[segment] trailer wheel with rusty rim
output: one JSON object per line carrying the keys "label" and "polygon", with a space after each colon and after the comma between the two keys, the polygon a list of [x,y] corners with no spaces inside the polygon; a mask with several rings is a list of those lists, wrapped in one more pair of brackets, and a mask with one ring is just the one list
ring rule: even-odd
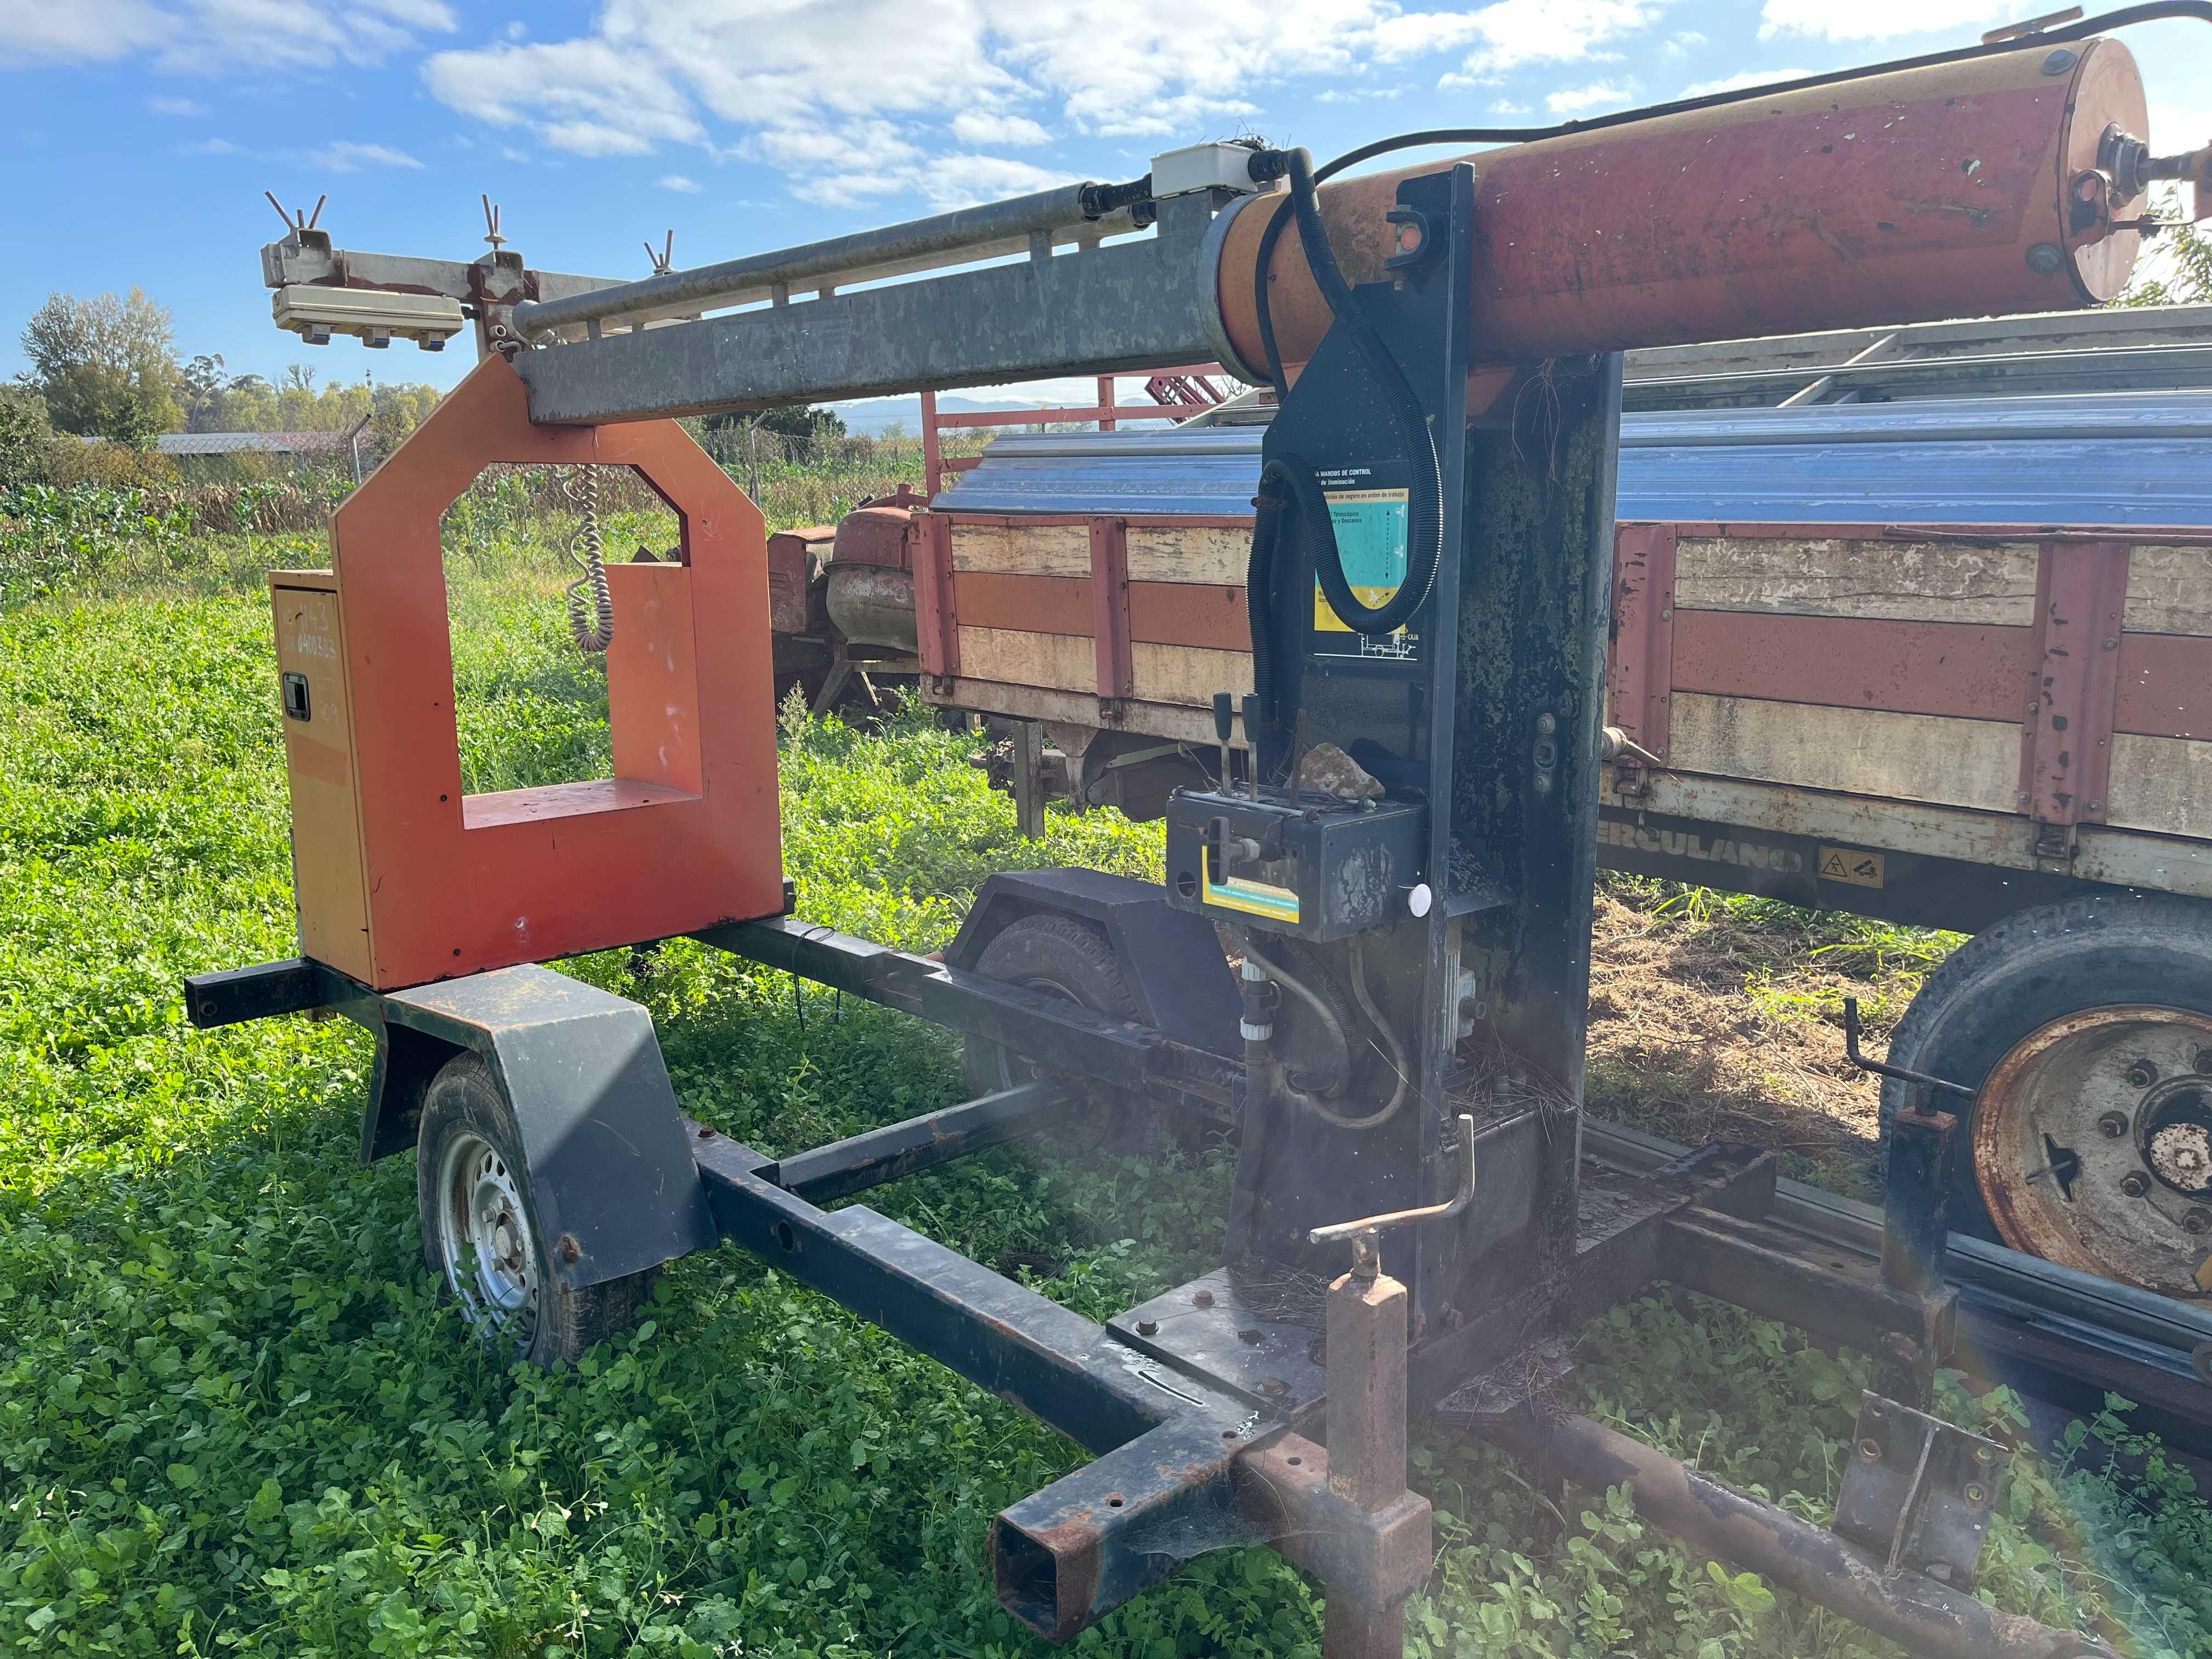
{"label": "trailer wheel with rusty rim", "polygon": [[[1113,947],[1103,930],[1079,918],[1055,913],[1037,913],[1018,918],[992,939],[977,957],[973,971],[1126,1020],[1135,1016],[1137,1005]],[[997,1043],[971,1036],[965,1040],[969,1085],[980,1095],[994,1092],[1046,1074],[1044,1069]],[[1109,1111],[1104,1133],[1132,1150],[1148,1149],[1157,1138],[1156,1115],[1131,1102],[1127,1109]]]}
{"label": "trailer wheel with rusty rim", "polygon": [[[2203,1295],[2197,1273],[2212,1246],[2212,907],[2185,897],[2093,893],[2016,914],[1973,938],[1930,977],[1897,1028],[1889,1048],[1891,1060],[1978,1089],[1954,1152],[1950,1225],[2070,1267],[2181,1297]],[[1884,1082],[1883,1121],[1905,1106],[1908,1085]]]}
{"label": "trailer wheel with rusty rim", "polygon": [[531,1216],[526,1172],[512,1109],[489,1066],[477,1054],[466,1053],[443,1065],[426,1092],[417,1143],[417,1192],[426,1263],[488,1345],[538,1365],[579,1358],[591,1346],[634,1324],[658,1277],[658,1267],[579,1290],[568,1289],[555,1275]]}

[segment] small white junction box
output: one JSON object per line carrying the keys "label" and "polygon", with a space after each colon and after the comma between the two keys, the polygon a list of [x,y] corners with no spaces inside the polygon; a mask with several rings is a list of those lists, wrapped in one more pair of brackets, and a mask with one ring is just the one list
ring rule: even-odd
{"label": "small white junction box", "polygon": [[1254,182],[1249,169],[1255,151],[1248,146],[1230,143],[1210,143],[1178,149],[1154,157],[1150,164],[1154,198],[1161,199],[1210,189],[1225,189],[1249,195],[1275,188]]}

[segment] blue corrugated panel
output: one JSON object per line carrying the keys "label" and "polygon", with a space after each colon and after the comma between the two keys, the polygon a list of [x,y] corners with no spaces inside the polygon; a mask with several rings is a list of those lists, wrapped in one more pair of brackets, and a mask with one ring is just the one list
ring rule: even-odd
{"label": "blue corrugated panel", "polygon": [[[2165,392],[2040,398],[1964,399],[1631,415],[1624,420],[1617,513],[1621,519],[1749,522],[1991,523],[2212,526],[2212,393]],[[999,514],[1247,514],[1259,467],[1260,428],[1214,428],[1152,434],[1083,434],[1000,437],[943,501],[952,511]]]}

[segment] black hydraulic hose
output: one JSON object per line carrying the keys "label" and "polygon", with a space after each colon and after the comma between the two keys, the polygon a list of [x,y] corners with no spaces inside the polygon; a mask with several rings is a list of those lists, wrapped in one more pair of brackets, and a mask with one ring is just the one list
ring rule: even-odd
{"label": "black hydraulic hose", "polygon": [[[1407,569],[1395,593],[1380,606],[1368,606],[1354,595],[1344,572],[1324,494],[1309,465],[1297,457],[1279,456],[1263,471],[1259,499],[1255,507],[1263,519],[1290,514],[1315,553],[1316,577],[1333,611],[1348,628],[1367,636],[1395,634],[1430,596],[1441,553],[1443,520],[1441,469],[1435,438],[1423,410],[1395,357],[1359,308],[1334,257],[1319,213],[1310,155],[1301,148],[1282,156],[1291,181],[1291,204],[1310,269],[1334,318],[1349,330],[1396,426],[1408,471]],[[1272,577],[1280,533],[1265,534],[1255,523],[1252,576]],[[1283,381],[1265,302],[1265,254],[1259,278],[1262,325],[1269,346],[1270,370],[1280,394]],[[1272,586],[1248,586],[1256,650],[1266,627],[1256,621],[1269,603]],[[1263,707],[1270,707],[1272,686],[1260,687]]]}

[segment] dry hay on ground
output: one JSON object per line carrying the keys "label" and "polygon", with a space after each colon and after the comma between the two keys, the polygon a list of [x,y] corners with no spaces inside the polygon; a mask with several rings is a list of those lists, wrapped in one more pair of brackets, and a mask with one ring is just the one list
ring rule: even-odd
{"label": "dry hay on ground", "polygon": [[1884,962],[1881,943],[1824,950],[1817,917],[1776,908],[1661,903],[1656,892],[1601,888],[1596,898],[1590,1004],[1589,1098],[1592,1113],[1686,1145],[1722,1139],[1752,1143],[1784,1153],[1784,1173],[1855,1196],[1874,1195],[1878,1133],[1879,1083],[1847,1060],[1841,1024],[1844,996],[1859,997],[1877,1056],[1929,963],[1920,959],[1904,968]]}

